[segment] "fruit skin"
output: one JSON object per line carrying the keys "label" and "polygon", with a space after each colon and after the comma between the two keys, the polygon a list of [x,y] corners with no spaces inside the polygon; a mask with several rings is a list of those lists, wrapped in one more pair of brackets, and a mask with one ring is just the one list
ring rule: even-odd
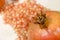
{"label": "fruit skin", "polygon": [[0,0],[0,9],[4,6],[5,2],[5,0]]}
{"label": "fruit skin", "polygon": [[50,30],[50,27],[52,31],[53,30],[54,31],[58,26],[60,29],[60,12],[54,11],[48,11],[46,12],[47,18],[49,21],[48,25],[49,23],[48,27]]}
{"label": "fruit skin", "polygon": [[[29,37],[28,37],[28,40],[60,40],[60,12],[57,12],[57,11],[48,11],[46,12],[46,17],[47,17],[48,21],[46,24],[47,25],[48,29],[42,29],[40,27],[38,24],[30,23],[30,27],[28,31],[28,35]],[[59,29],[59,31],[57,31]],[[58,28],[58,29],[57,28]]]}

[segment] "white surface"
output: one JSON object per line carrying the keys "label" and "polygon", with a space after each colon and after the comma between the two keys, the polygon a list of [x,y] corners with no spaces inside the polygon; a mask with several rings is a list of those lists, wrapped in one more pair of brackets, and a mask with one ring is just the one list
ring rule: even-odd
{"label": "white surface", "polygon": [[14,31],[12,27],[9,25],[4,24],[3,17],[4,16],[0,15],[0,40],[14,40],[18,37],[17,36]]}
{"label": "white surface", "polygon": [[37,0],[38,2],[39,3],[48,8],[53,10],[60,11],[60,0]]}
{"label": "white surface", "polygon": [[[2,15],[0,15],[0,40],[15,40],[17,37],[14,31],[11,26],[7,25],[5,25],[3,19]],[[60,11],[60,3],[59,5],[60,0],[39,0],[41,1],[37,0],[38,2],[39,3],[50,9]]]}

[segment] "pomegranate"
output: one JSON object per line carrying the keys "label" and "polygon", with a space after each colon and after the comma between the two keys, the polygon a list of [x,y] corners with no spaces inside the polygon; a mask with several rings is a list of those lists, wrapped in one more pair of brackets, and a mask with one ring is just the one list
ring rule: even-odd
{"label": "pomegranate", "polygon": [[22,3],[13,3],[5,7],[5,10],[3,11],[4,13],[3,12],[4,18],[4,20],[6,24],[10,24],[14,29],[18,36],[18,39],[16,40],[60,40],[60,12],[48,10],[46,8],[39,4],[37,4],[35,0],[31,1],[33,0],[27,0]]}

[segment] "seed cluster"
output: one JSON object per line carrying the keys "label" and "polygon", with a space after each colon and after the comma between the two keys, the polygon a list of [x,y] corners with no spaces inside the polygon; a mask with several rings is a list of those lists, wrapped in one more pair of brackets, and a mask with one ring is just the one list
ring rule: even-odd
{"label": "seed cluster", "polygon": [[[21,31],[23,31],[23,34],[25,31],[23,31],[23,30],[28,29],[29,25],[29,23],[35,21],[33,20],[33,17],[35,17],[37,15],[37,13],[41,13],[41,11],[43,8],[42,6],[33,2],[31,3],[31,2],[23,2],[23,3],[13,3],[7,6],[6,7],[4,11],[4,20],[5,20],[5,23],[12,25],[18,34],[19,36],[22,33]],[[22,29],[22,30],[21,30]],[[25,39],[24,39],[25,40]]]}
{"label": "seed cluster", "polygon": [[17,4],[10,4],[10,5],[6,7],[4,14],[4,18],[5,22],[17,27],[25,27],[28,23],[29,22],[33,22],[33,17],[34,17],[38,14],[36,13],[41,13],[42,6],[41,8],[41,6],[34,3],[18,3],[20,4],[15,5]]}

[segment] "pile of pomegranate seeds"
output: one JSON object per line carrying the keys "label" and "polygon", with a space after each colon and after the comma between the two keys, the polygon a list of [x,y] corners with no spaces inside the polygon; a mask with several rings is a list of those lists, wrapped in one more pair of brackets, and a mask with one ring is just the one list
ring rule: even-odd
{"label": "pile of pomegranate seeds", "polygon": [[[26,33],[24,30],[28,29],[29,25],[30,22],[33,22],[34,20],[33,20],[33,17],[35,17],[38,13],[41,13],[41,11],[44,8],[40,5],[34,2],[12,3],[12,4],[10,4],[10,5],[6,6],[5,10],[4,10],[4,21],[5,21],[5,23],[12,25],[15,30],[20,38],[21,38],[21,40],[24,40],[21,38],[21,35],[23,35],[24,32]],[[24,36],[26,36],[26,34]],[[21,31],[23,31],[21,32]],[[20,35],[20,34],[22,34]],[[25,38],[25,37],[24,37]],[[20,39],[19,39],[20,40]],[[24,39],[25,40],[25,39]]]}

